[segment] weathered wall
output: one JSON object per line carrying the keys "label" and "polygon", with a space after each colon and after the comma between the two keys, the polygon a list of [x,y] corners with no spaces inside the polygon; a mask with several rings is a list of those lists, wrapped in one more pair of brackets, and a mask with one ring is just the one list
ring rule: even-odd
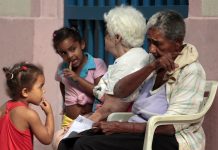
{"label": "weathered wall", "polygon": [[[218,42],[218,37],[217,39],[218,31],[217,29],[218,25],[218,0],[189,0],[189,16],[186,20],[187,26],[187,35],[185,40],[195,45],[200,53],[200,60],[206,72],[208,80],[218,80],[218,69],[217,65],[218,61],[218,50],[217,46]],[[218,123],[218,93],[211,109],[206,116],[203,126],[206,134],[206,150],[216,150],[218,146],[218,141],[217,143],[218,135],[218,131],[217,127]]]}
{"label": "weathered wall", "polygon": [[[4,66],[10,66],[17,62],[23,61],[27,61],[37,63],[43,65],[46,81],[45,86],[46,92],[45,96],[52,105],[55,117],[56,129],[60,128],[60,119],[61,119],[59,114],[61,110],[61,97],[58,83],[54,80],[54,76],[56,69],[57,65],[60,61],[60,59],[54,51],[52,45],[52,32],[63,25],[63,0],[18,0],[6,0],[4,1],[0,1],[0,59],[0,69]],[[5,77],[2,71],[0,74],[0,105],[9,99],[5,92]],[[39,143],[35,137],[34,140],[34,150],[51,150],[51,145],[46,146]],[[39,107],[32,107],[38,111],[43,121],[45,120],[45,115]]]}

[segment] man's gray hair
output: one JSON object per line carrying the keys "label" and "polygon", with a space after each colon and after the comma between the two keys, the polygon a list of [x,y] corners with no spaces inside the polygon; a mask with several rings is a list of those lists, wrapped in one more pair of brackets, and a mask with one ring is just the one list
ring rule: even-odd
{"label": "man's gray hair", "polygon": [[174,11],[170,10],[164,10],[166,11],[162,11],[158,12],[152,16],[149,20],[147,24],[147,31],[151,28],[155,28],[159,30],[164,34],[166,38],[171,40],[176,41],[178,40],[183,41],[185,36],[185,23],[183,17],[178,13]]}

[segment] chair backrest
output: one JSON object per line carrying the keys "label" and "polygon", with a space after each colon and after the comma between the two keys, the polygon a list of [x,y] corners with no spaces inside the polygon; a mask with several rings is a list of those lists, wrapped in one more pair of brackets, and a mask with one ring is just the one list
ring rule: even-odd
{"label": "chair backrest", "polygon": [[215,98],[216,93],[218,85],[218,82],[216,81],[206,81],[206,85],[205,89],[204,98],[201,108],[200,113],[202,113],[202,115],[205,115],[210,108]]}
{"label": "chair backrest", "polygon": [[156,127],[161,125],[165,125],[179,123],[179,124],[184,123],[195,123],[201,121],[202,121],[202,119],[210,108],[215,98],[216,93],[218,85],[218,82],[216,81],[206,81],[206,86],[204,96],[204,100],[202,104],[201,108],[198,113],[190,115],[164,115],[154,116],[152,117],[148,120],[147,125],[144,142],[143,150],[150,150],[152,149],[152,145],[153,137]]}

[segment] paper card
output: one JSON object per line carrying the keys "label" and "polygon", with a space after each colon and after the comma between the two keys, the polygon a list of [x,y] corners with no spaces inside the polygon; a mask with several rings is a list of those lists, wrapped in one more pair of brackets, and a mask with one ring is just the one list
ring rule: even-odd
{"label": "paper card", "polygon": [[92,124],[94,123],[93,121],[83,116],[79,115],[73,122],[72,124],[65,135],[64,135],[63,139],[69,136],[69,134],[73,131],[79,133],[81,132],[92,128]]}

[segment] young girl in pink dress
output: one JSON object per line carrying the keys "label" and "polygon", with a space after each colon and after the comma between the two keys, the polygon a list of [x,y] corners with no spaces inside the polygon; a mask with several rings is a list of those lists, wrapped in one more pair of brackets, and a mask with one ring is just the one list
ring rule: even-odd
{"label": "young girl in pink dress", "polygon": [[55,133],[53,145],[55,147],[64,133],[64,128],[69,126],[75,118],[79,115],[86,115],[91,113],[93,104],[95,98],[93,94],[93,89],[95,85],[97,85],[100,79],[105,73],[108,70],[103,60],[99,58],[95,58],[88,53],[84,52],[85,46],[85,42],[80,35],[78,30],[74,27],[70,28],[64,27],[57,30],[53,32],[53,46],[56,52],[63,60],[58,66],[56,74],[55,79],[60,82],[60,89],[63,97],[64,105],[63,112],[62,129]]}

